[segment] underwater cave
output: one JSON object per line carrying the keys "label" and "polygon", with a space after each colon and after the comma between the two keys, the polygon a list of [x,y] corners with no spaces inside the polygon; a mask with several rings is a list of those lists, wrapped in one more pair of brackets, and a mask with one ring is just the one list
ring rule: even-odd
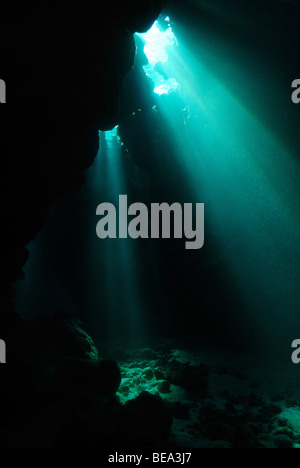
{"label": "underwater cave", "polygon": [[6,88],[6,104],[0,108],[0,144],[3,161],[1,190],[2,224],[1,234],[2,258],[0,342],[5,348],[5,359],[0,355],[0,393],[1,399],[0,448],[98,448],[100,452],[127,450],[192,450],[204,448],[300,448],[300,413],[299,370],[292,358],[292,344],[300,336],[300,234],[299,187],[300,163],[299,108],[292,100],[292,82],[300,76],[298,53],[300,6],[299,1],[217,0],[147,0],[116,5],[75,6],[68,1],[53,3],[45,0],[32,8],[17,0],[6,6],[6,23],[0,31],[1,61]]}

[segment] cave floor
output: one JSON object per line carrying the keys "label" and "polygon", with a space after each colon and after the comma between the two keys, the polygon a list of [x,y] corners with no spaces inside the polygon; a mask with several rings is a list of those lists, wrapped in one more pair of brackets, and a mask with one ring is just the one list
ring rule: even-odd
{"label": "cave floor", "polygon": [[195,351],[184,349],[179,349],[167,343],[147,348],[119,349],[115,351],[122,371],[122,382],[117,395],[123,404],[135,398],[143,392],[148,392],[162,398],[172,414],[173,421],[170,444],[180,448],[300,448],[300,398],[297,374],[291,371],[291,363],[274,359],[270,360],[241,355],[236,353],[220,351]]}

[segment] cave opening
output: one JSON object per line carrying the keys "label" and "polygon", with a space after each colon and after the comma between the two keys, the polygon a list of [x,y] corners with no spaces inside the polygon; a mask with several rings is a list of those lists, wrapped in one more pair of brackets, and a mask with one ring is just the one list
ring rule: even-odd
{"label": "cave opening", "polygon": [[168,60],[173,48],[176,47],[177,43],[176,37],[172,29],[172,26],[169,17],[160,17],[160,19],[153,24],[152,28],[146,33],[138,35],[144,42],[144,52],[149,62],[143,67],[147,75],[153,80],[154,86],[154,93],[159,95],[166,94],[173,90],[176,91],[180,85],[172,75],[168,69]]}

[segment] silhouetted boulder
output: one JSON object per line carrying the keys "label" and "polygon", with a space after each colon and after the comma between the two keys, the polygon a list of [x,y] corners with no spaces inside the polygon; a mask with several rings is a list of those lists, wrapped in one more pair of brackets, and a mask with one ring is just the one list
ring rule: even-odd
{"label": "silhouetted boulder", "polygon": [[98,359],[98,351],[91,338],[67,312],[59,311],[52,316],[38,319],[35,326],[36,333],[41,342],[42,347],[45,349],[46,354],[50,353],[74,358],[91,359]]}
{"label": "silhouetted boulder", "polygon": [[119,366],[114,360],[108,359],[99,360],[75,359],[64,359],[59,365],[54,376],[57,380],[57,388],[65,395],[73,396],[74,395],[92,395],[96,397],[107,398],[113,396],[117,391],[121,382],[121,374]]}
{"label": "silhouetted boulder", "polygon": [[146,446],[157,446],[157,444],[163,443],[170,437],[173,420],[170,411],[164,402],[161,397],[151,394],[147,392],[143,392],[135,399],[127,402],[124,409],[123,430],[126,431],[126,437],[129,442],[135,442],[137,446],[145,447]]}

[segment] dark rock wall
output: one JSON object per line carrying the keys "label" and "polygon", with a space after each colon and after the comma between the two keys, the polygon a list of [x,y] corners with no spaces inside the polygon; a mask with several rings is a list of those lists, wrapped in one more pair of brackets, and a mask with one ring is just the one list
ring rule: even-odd
{"label": "dark rock wall", "polygon": [[11,283],[22,277],[22,269],[28,257],[25,247],[40,231],[50,206],[54,201],[80,186],[83,180],[83,171],[93,163],[99,147],[98,131],[112,128],[118,123],[119,97],[124,78],[133,66],[135,55],[134,32],[148,29],[161,11],[163,1],[158,0],[139,3],[133,1],[116,4],[104,5],[101,1],[92,5],[44,1],[37,4],[18,1],[13,1],[2,7],[0,39],[1,77],[7,84],[7,104],[0,109],[1,138],[0,143],[2,177],[0,190],[2,226],[1,232],[2,300],[2,311],[7,310],[11,294]]}
{"label": "dark rock wall", "polygon": [[[132,1],[106,5],[100,2],[90,5],[65,1],[56,2],[44,1],[36,3],[13,1],[1,6],[0,53],[0,74],[7,86],[7,104],[0,107],[0,136],[1,172],[0,196],[1,210],[1,257],[0,332],[7,345],[7,359],[10,364],[1,375],[1,401],[7,401],[7,417],[15,412],[15,399],[20,399],[20,406],[26,407],[26,398],[34,398],[42,385],[44,394],[46,382],[61,361],[61,369],[67,368],[70,376],[76,364],[96,382],[107,386],[103,394],[115,393],[120,382],[118,365],[105,361],[98,362],[95,356],[80,354],[84,347],[94,346],[88,336],[76,325],[65,321],[31,324],[16,314],[13,303],[13,283],[24,276],[23,268],[28,258],[27,244],[35,238],[41,229],[53,202],[79,188],[84,180],[83,171],[93,164],[99,148],[99,130],[112,129],[118,122],[120,93],[125,76],[132,68],[135,57],[134,32],[148,29],[159,14],[164,2],[159,0],[147,0],[138,5]],[[70,347],[65,366],[65,353],[57,347],[60,343]],[[47,338],[43,341],[43,329]],[[109,382],[114,382],[111,388]]]}

